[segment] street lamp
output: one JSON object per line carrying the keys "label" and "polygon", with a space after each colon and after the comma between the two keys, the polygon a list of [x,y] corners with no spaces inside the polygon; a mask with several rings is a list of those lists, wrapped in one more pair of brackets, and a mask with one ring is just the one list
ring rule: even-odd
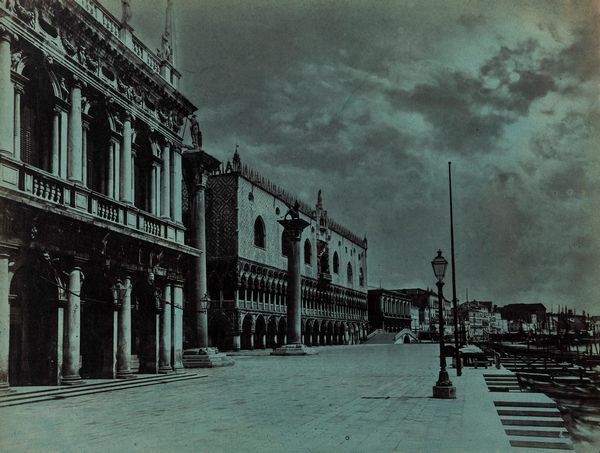
{"label": "street lamp", "polygon": [[431,263],[433,268],[434,274],[437,280],[436,284],[438,289],[438,305],[439,327],[439,332],[440,338],[439,342],[440,356],[440,370],[438,380],[433,388],[433,397],[447,399],[456,398],[456,390],[449,378],[448,372],[446,370],[446,360],[444,352],[444,333],[445,329],[444,325],[443,308],[443,296],[442,289],[444,284],[443,280],[448,263],[446,259],[442,256],[442,251],[438,250],[437,255]]}
{"label": "street lamp", "polygon": [[206,313],[209,307],[210,303],[210,298],[208,294],[206,292],[203,297],[200,300],[199,308],[202,313]]}

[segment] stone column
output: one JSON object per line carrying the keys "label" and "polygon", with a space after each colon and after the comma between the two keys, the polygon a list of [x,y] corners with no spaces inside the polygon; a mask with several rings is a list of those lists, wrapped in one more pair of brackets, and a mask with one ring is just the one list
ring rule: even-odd
{"label": "stone column", "polygon": [[133,204],[132,177],[132,135],[131,116],[127,111],[123,117],[123,133],[120,157],[121,161],[120,168],[120,198],[124,203]]}
{"label": "stone column", "polygon": [[177,150],[173,149],[173,162],[171,178],[172,183],[171,202],[171,213],[173,221],[182,224],[182,156]]}
{"label": "stone column", "polygon": [[241,333],[238,331],[234,331],[232,337],[232,349],[235,351],[239,351],[241,347]]}
{"label": "stone column", "polygon": [[114,178],[113,176],[114,182],[114,199],[119,201],[120,197],[120,176],[121,178],[120,165],[121,162],[120,157],[120,146],[119,142],[115,140],[114,143]]}
{"label": "stone column", "polygon": [[68,116],[66,111],[62,109],[59,110],[60,116],[60,129],[59,152],[59,177],[67,179],[67,165],[68,143],[67,136]]}
{"label": "stone column", "polygon": [[162,156],[161,187],[161,217],[169,219],[171,214],[171,185],[170,180],[171,176],[170,163],[170,148],[168,144],[163,147]]}
{"label": "stone column", "polygon": [[287,216],[282,220],[277,221],[283,226],[285,239],[288,243],[288,272],[287,295],[287,336],[282,340],[284,345],[271,353],[275,355],[305,355],[313,352],[302,344],[301,337],[301,252],[300,243],[302,232],[310,223],[300,218],[297,207],[288,220]]}
{"label": "stone column", "polygon": [[[194,258],[194,268],[192,280],[192,296],[195,307],[196,321],[195,325],[196,345],[199,349],[208,347],[207,311],[202,306],[202,299],[207,293],[206,256],[205,215],[205,190],[208,174],[221,164],[218,160],[202,151],[185,153],[185,177],[190,199],[190,216],[191,224],[189,229],[191,242],[191,246],[199,250],[200,254]],[[181,192],[175,192],[175,199],[179,199]]]}
{"label": "stone column", "polygon": [[172,311],[172,353],[173,369],[176,370],[184,368],[182,360],[183,356],[183,287],[181,283],[177,283],[173,285],[172,298],[173,302]]}
{"label": "stone column", "polygon": [[10,324],[9,285],[10,287],[9,270],[9,255],[0,252],[0,389],[9,387],[9,354]]}
{"label": "stone column", "polygon": [[156,210],[157,204],[157,200],[158,196],[157,192],[157,174],[158,166],[153,163],[151,169],[151,173],[150,196],[150,213],[156,215],[161,214]]}
{"label": "stone column", "polygon": [[171,336],[172,290],[172,285],[166,284],[162,301],[162,311],[160,315],[159,364],[159,373],[168,373],[172,371],[171,362]]}
{"label": "stone column", "polygon": [[108,178],[106,188],[106,193],[109,198],[114,198],[114,185],[115,183],[114,178],[115,170],[114,166],[115,162],[115,143],[111,141],[109,144],[108,162],[107,177]]}
{"label": "stone column", "polygon": [[118,313],[117,342],[117,378],[128,378],[132,377],[132,372],[130,368],[131,352],[131,291],[132,287],[131,283],[131,279],[128,275],[120,286],[121,296],[120,305]]}
{"label": "stone column", "polygon": [[52,156],[51,171],[53,175],[58,176],[60,173],[60,110],[55,107],[53,114],[53,124],[52,147]]}
{"label": "stone column", "polygon": [[14,96],[14,158],[20,161],[21,155],[20,156],[21,149],[21,96],[23,92],[23,87],[19,84],[15,85]]}
{"label": "stone column", "polygon": [[65,331],[63,347],[63,369],[61,382],[68,385],[80,383],[81,379],[79,374],[80,364],[80,322],[81,308],[80,303],[81,283],[83,275],[79,267],[74,267],[71,272],[69,278],[67,304],[65,312]]}
{"label": "stone column", "polygon": [[87,186],[88,174],[87,162],[88,158],[87,153],[87,136],[89,128],[89,122],[84,120],[82,128],[82,177],[83,185]]}
{"label": "stone column", "polygon": [[70,97],[71,106],[69,111],[68,122],[68,179],[71,181],[81,183],[83,182],[82,173],[82,130],[81,83],[78,78],[74,76],[73,84],[71,88]]}
{"label": "stone column", "polygon": [[4,25],[0,25],[0,98],[2,101],[2,107],[0,110],[0,153],[13,156],[14,136],[14,89],[11,77],[11,45],[12,37]]}

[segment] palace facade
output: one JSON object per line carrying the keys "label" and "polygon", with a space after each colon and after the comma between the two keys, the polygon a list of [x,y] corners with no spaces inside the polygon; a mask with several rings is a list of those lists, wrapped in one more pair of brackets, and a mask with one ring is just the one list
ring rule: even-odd
{"label": "palace facade", "polygon": [[[237,150],[232,161],[223,165],[209,177],[206,192],[206,220],[208,287],[210,297],[209,320],[209,333],[213,345],[223,349],[248,349],[280,346],[286,342],[287,252],[283,228],[278,222],[296,201],[294,197],[242,163]],[[324,208],[320,190],[315,207],[299,202],[300,217],[310,224],[302,234],[300,245],[301,257],[302,343],[309,346],[357,343],[366,337],[367,329],[367,240],[358,236],[332,220]]]}
{"label": "palace facade", "polygon": [[180,75],[175,66],[172,36],[172,2],[168,2],[161,51],[151,52],[132,32],[127,1],[120,21],[94,0],[49,0],[41,2],[17,0],[0,2],[0,280],[0,385],[76,383],[83,378],[126,377],[135,372],[166,372],[182,367],[184,290],[188,264],[202,254],[200,249],[186,245],[186,229],[182,221],[182,135],[184,120],[196,109],[178,90]]}

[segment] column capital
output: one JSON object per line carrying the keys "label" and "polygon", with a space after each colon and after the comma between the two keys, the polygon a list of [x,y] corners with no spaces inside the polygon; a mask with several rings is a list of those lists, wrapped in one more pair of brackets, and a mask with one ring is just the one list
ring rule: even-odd
{"label": "column capital", "polygon": [[184,179],[191,193],[193,194],[199,191],[203,191],[205,187],[207,178],[210,173],[220,166],[220,161],[204,151],[198,150],[199,151],[183,152],[182,155],[184,165],[183,167]]}
{"label": "column capital", "polygon": [[82,87],[84,83],[77,75],[73,75],[72,78],[72,84],[71,89],[78,88],[82,88]]}
{"label": "column capital", "polygon": [[310,224],[303,219],[298,218],[286,219],[285,218],[277,221],[284,227],[286,234],[291,241],[300,241],[302,231]]}
{"label": "column capital", "polygon": [[15,39],[14,35],[5,25],[1,24],[0,25],[0,41],[6,41],[10,43]]}

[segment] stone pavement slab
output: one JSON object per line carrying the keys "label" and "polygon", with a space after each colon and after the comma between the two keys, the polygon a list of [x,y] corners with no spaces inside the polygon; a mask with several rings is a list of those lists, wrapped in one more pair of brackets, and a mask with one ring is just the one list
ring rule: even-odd
{"label": "stone pavement slab", "polygon": [[220,452],[241,451],[280,452],[387,452],[504,452],[512,450],[483,377],[485,370],[465,368],[462,378],[456,377],[453,369],[448,369],[457,391],[457,400],[437,400],[430,397],[438,372],[438,349],[436,344],[401,344],[396,345],[363,345],[319,347],[319,355],[295,357],[258,356],[236,357],[235,367],[202,370],[209,376],[204,379],[40,403],[33,405],[0,409],[0,450],[10,452],[36,451],[53,452],[179,452]]}

